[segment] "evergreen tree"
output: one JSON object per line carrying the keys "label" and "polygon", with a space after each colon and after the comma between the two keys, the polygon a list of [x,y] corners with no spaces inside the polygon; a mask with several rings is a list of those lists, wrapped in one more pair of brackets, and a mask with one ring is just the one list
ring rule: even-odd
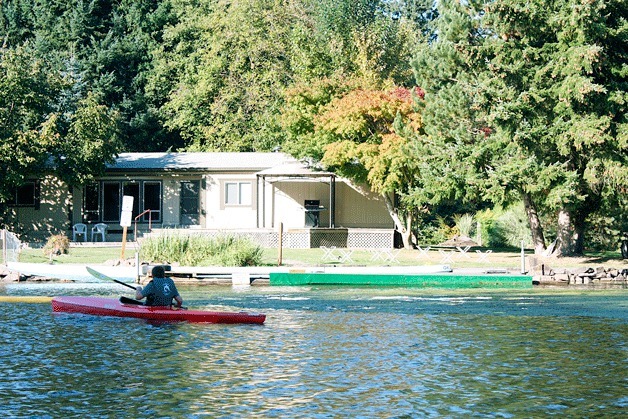
{"label": "evergreen tree", "polygon": [[449,144],[462,166],[470,166],[471,171],[463,171],[465,181],[472,187],[478,186],[494,202],[510,201],[516,192],[526,205],[536,251],[542,250],[545,245],[539,211],[554,213],[558,220],[556,253],[560,255],[582,253],[587,217],[601,208],[604,200],[613,199],[626,183],[626,41],[623,35],[626,25],[626,6],[620,1],[594,1],[583,3],[574,0],[536,1],[501,0],[492,2],[442,2],[435,32],[436,41],[423,45],[414,64],[418,83],[426,89],[424,118],[427,132],[442,150]]}

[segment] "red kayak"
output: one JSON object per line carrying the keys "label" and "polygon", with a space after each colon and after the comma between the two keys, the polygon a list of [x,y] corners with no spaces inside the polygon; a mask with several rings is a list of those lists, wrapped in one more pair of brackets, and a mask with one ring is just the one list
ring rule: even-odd
{"label": "red kayak", "polygon": [[[179,309],[161,306],[147,306],[135,304],[125,304],[115,299],[99,297],[61,296],[52,298],[52,307],[54,312],[77,313],[105,316],[130,317],[155,321],[172,322],[181,321],[232,324],[263,324],[266,318],[264,314],[241,312],[220,312]],[[135,301],[128,298],[127,301]]]}

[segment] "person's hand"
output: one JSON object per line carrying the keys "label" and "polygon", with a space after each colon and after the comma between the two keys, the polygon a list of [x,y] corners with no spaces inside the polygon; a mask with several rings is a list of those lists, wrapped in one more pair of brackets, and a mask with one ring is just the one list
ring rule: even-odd
{"label": "person's hand", "polygon": [[140,286],[138,286],[135,288],[136,292],[141,292],[143,288]]}

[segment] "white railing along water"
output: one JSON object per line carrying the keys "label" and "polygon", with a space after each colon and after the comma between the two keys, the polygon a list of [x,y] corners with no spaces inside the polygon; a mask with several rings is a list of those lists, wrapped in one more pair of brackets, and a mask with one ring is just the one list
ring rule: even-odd
{"label": "white railing along water", "polygon": [[19,253],[21,248],[21,243],[17,236],[6,229],[2,229],[0,232],[0,241],[2,249],[2,264],[6,264],[8,262],[18,262]]}

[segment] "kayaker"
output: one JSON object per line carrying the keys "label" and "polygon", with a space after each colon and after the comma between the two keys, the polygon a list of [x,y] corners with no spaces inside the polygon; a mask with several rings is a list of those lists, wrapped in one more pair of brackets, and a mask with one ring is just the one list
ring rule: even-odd
{"label": "kayaker", "polygon": [[146,296],[146,305],[153,306],[168,306],[173,305],[173,298],[176,302],[176,306],[181,307],[183,303],[182,297],[179,294],[173,280],[165,276],[165,271],[163,266],[155,266],[152,270],[152,279],[143,289],[140,285],[136,287],[136,299],[141,300]]}

